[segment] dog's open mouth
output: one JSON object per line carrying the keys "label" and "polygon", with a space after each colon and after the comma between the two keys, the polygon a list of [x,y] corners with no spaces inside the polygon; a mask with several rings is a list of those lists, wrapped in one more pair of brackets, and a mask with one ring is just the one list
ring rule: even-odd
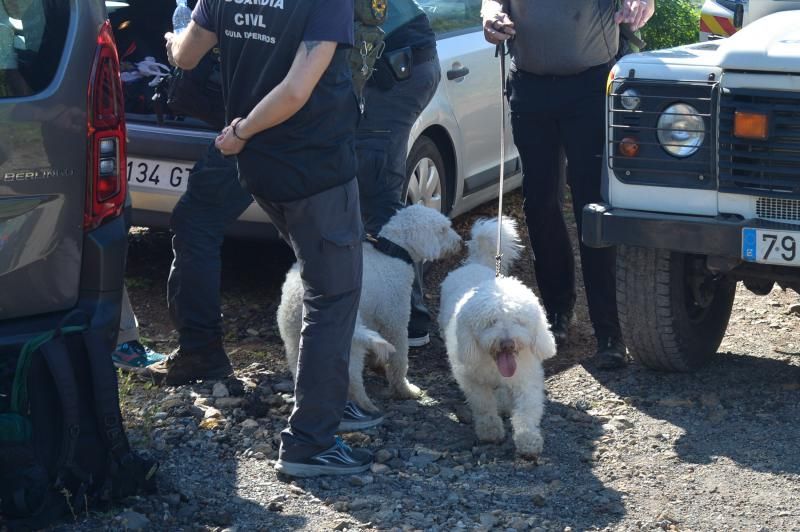
{"label": "dog's open mouth", "polygon": [[512,377],[515,373],[517,367],[516,356],[516,350],[512,341],[509,346],[504,342],[500,347],[496,354],[495,361],[499,371],[502,376],[508,378]]}

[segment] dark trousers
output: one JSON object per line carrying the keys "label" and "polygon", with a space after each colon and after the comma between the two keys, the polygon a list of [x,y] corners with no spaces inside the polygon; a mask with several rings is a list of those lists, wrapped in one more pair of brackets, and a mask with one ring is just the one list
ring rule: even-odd
{"label": "dark trousers", "polygon": [[[524,210],[534,255],[536,278],[547,313],[571,313],[576,300],[575,269],[573,251],[562,209],[562,198],[559,183],[559,148],[563,145],[568,161],[568,183],[572,194],[573,210],[580,236],[582,226],[582,209],[586,204],[601,201],[601,175],[605,133],[605,86],[608,70],[604,64],[573,76],[540,76],[522,72],[512,72],[509,81],[509,96],[514,139],[522,161]],[[615,296],[615,248],[592,249],[581,243],[579,248],[590,317],[597,337],[619,337],[620,333]]]}
{"label": "dark trousers", "polygon": [[195,165],[189,176],[187,189],[174,208],[171,219],[172,241],[174,257],[168,279],[167,302],[172,320],[179,334],[179,345],[185,349],[195,349],[222,339],[221,291],[221,250],[225,229],[238,218],[254,200],[239,184],[238,173],[234,160],[224,158],[212,144],[207,151],[206,156]]}
{"label": "dark trousers", "polygon": [[347,183],[298,201],[275,203],[256,198],[282,236],[292,247],[299,263],[305,291],[303,301],[303,321],[295,385],[295,401],[288,427],[281,432],[280,458],[289,461],[302,460],[332,446],[335,432],[341,419],[347,398],[349,381],[348,370],[350,348],[361,291],[362,269],[362,229],[357,183],[355,179]]}
{"label": "dark trousers", "polygon": [[[413,124],[434,95],[441,76],[438,60],[433,60],[413,66],[411,78],[397,83],[390,89],[384,91],[370,84],[365,88],[365,112],[358,126],[356,147],[359,161],[358,172],[358,183],[365,229],[370,234],[377,235],[388,220],[405,205],[405,189],[408,176],[406,166],[408,141]],[[422,283],[421,266],[417,265],[412,297],[412,309],[409,327],[412,331],[428,330],[430,323],[430,313],[424,304]]]}

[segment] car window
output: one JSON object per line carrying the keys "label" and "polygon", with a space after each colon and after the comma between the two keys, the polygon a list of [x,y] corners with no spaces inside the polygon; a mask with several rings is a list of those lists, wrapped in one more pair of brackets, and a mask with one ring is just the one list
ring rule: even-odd
{"label": "car window", "polygon": [[438,36],[447,33],[479,28],[481,24],[480,9],[482,0],[418,0],[419,4],[427,14],[431,22],[432,27]]}
{"label": "car window", "polygon": [[63,54],[70,14],[69,3],[62,0],[0,0],[0,98],[10,98],[30,95],[43,91],[52,81]]}

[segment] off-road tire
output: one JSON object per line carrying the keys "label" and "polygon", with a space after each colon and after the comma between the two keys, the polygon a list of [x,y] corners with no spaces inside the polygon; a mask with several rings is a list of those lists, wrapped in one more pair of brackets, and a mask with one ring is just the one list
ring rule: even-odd
{"label": "off-road tire", "polygon": [[708,362],[717,351],[725,332],[731,313],[737,283],[726,277],[715,279],[709,273],[705,280],[705,298],[698,304],[690,287],[690,279],[696,279],[697,265],[702,263],[702,257],[650,248],[620,246],[617,251],[617,301],[623,337],[632,356],[648,368],[665,371],[686,372],[695,370]]}

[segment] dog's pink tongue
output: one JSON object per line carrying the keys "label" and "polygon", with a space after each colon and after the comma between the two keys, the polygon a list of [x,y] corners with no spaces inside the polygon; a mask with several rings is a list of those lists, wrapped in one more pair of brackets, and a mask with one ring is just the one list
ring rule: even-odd
{"label": "dog's pink tongue", "polygon": [[509,352],[500,352],[497,357],[496,362],[499,371],[502,376],[508,378],[513,376],[516,370],[516,360],[513,354]]}

